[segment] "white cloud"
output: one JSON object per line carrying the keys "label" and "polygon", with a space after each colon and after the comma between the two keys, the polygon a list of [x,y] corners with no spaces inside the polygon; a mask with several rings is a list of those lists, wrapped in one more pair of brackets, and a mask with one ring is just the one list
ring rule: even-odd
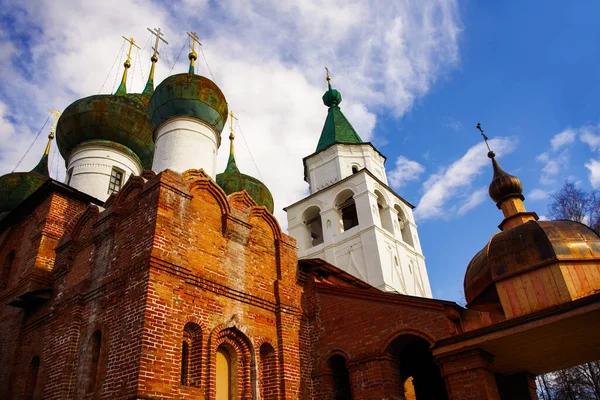
{"label": "white cloud", "polygon": [[556,176],[568,166],[569,162],[569,155],[566,149],[564,152],[551,154],[543,153],[537,156],[536,160],[544,164],[541,171],[540,179],[540,183],[547,186],[557,184]]}
{"label": "white cloud", "polygon": [[[471,187],[473,179],[482,173],[487,167],[491,172],[491,164],[489,159],[486,155],[488,150],[483,142],[472,147],[459,159],[428,178],[423,185],[424,193],[415,210],[416,218],[422,220],[445,217],[451,209],[456,208],[455,200],[460,199],[464,200],[464,193]],[[499,137],[489,141],[489,145],[499,154],[505,155],[513,151],[516,139]],[[465,204],[471,201],[474,205],[481,194],[472,194]]]}
{"label": "white cloud", "polygon": [[444,125],[447,127],[451,129],[456,132],[462,131],[464,129],[463,124],[459,121],[450,118],[448,122]]}
{"label": "white cloud", "polygon": [[400,155],[396,160],[395,166],[394,170],[388,172],[388,178],[390,185],[397,189],[399,189],[407,183],[418,179],[425,169],[421,164],[413,160],[410,160],[404,156]]}
{"label": "white cloud", "polygon": [[576,135],[575,131],[571,127],[556,135],[555,134],[551,140],[551,145],[553,152],[564,146],[573,143],[575,139]]}
{"label": "white cloud", "polygon": [[483,203],[487,199],[488,193],[488,189],[484,187],[470,194],[466,201],[465,201],[463,205],[458,208],[457,215],[461,216],[465,214],[472,209]]}
{"label": "white cloud", "polygon": [[533,201],[544,200],[548,198],[550,194],[550,193],[544,190],[539,188],[534,188],[526,197],[527,199]]}
{"label": "white cloud", "polygon": [[600,160],[590,160],[589,162],[585,164],[585,166],[589,171],[589,179],[591,184],[594,189],[596,189],[600,188]]}
{"label": "white cloud", "polygon": [[592,127],[594,126],[587,126],[579,129],[580,135],[580,140],[585,143],[589,146],[591,150],[596,151],[600,149],[600,134],[597,133],[600,126]]}
{"label": "white cloud", "polygon": [[[391,3],[381,0],[371,2],[334,0],[325,3],[315,0],[278,1],[274,0],[224,0],[215,4],[204,0],[182,0],[171,2],[167,7],[149,0],[115,0],[76,2],[65,0],[42,0],[35,2],[5,0],[0,11],[0,19],[10,13],[10,23],[0,26],[0,68],[3,72],[0,88],[1,146],[0,174],[10,171],[43,123],[48,109],[62,109],[78,98],[98,93],[107,77],[103,92],[112,92],[122,73],[123,57],[116,59],[115,68],[107,75],[122,43],[121,34],[134,37],[144,51],[135,54],[128,84],[129,92],[142,91],[149,68],[149,35],[145,27],[161,27],[170,45],[162,47],[156,73],[156,85],[170,74],[187,70],[186,48],[174,66],[187,37],[184,30],[196,27],[216,81],[223,91],[232,110],[238,114],[245,137],[264,180],[274,195],[277,219],[285,226],[286,217],[280,209],[306,195],[307,187],[302,178],[302,157],[314,152],[327,110],[320,98],[325,89],[323,63],[332,70],[333,84],[343,93],[342,109],[364,140],[377,139],[375,109],[402,115],[412,108],[414,100],[426,95],[437,78],[458,64],[458,38],[461,29],[456,1],[440,0],[417,2],[402,0]],[[258,175],[242,140],[237,140],[239,167],[248,174]],[[34,166],[43,150],[45,140],[38,140],[20,169],[25,170]],[[201,54],[196,71],[210,77]],[[218,168],[223,168],[228,146],[221,146]],[[65,177],[62,161],[58,179]]]}

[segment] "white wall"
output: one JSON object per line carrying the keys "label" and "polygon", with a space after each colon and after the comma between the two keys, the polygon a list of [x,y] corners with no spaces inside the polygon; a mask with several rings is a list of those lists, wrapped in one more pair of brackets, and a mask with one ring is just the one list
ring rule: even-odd
{"label": "white wall", "polygon": [[75,189],[88,194],[103,201],[109,197],[109,184],[112,168],[116,167],[124,172],[122,187],[131,175],[140,175],[142,171],[142,166],[140,161],[134,154],[121,151],[117,148],[105,143],[92,141],[82,143],[71,152],[67,165],[67,181],[69,178],[69,171],[73,168],[70,180],[65,182]]}
{"label": "white wall", "polygon": [[216,173],[217,151],[220,140],[220,133],[201,120],[190,117],[173,117],[157,127],[154,134],[155,148],[152,170],[158,173],[168,169],[181,173],[190,169],[202,169],[215,180]]}

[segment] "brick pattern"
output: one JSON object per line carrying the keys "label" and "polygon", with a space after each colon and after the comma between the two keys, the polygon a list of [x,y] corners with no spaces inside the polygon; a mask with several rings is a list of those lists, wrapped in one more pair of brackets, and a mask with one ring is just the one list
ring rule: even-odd
{"label": "brick pattern", "polygon": [[480,349],[475,349],[452,355],[446,356],[436,360],[440,367],[442,375],[446,382],[449,400],[500,400],[500,396],[498,390],[494,374],[491,369],[492,355]]}

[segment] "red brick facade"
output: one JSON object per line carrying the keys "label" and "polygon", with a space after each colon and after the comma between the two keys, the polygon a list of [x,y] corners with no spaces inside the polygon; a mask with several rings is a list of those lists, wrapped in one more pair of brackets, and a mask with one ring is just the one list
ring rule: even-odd
{"label": "red brick facade", "polygon": [[226,350],[235,366],[232,393],[236,399],[335,399],[350,395],[356,399],[404,399],[404,382],[411,377],[418,398],[499,399],[495,378],[485,353],[473,351],[434,360],[430,349],[438,340],[462,333],[458,306],[448,302],[384,293],[318,260],[298,262],[294,239],[283,233],[277,221],[265,208],[257,206],[244,192],[227,196],[203,171],[188,171],[182,175],[167,170],[159,175],[146,171],[142,177],[132,177],[118,195],[111,196],[102,209],[55,189],[35,204],[17,209],[23,216],[5,223],[0,234],[0,261],[15,253],[6,287],[0,294],[0,398],[87,399],[215,399],[217,349]]}

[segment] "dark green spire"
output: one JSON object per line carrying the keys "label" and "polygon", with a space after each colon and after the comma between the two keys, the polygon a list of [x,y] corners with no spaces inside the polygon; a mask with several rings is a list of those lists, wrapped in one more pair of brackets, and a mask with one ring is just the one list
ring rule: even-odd
{"label": "dark green spire", "polygon": [[327,76],[328,84],[328,89],[322,97],[324,104],[329,107],[328,113],[318,144],[315,152],[318,152],[336,143],[353,144],[363,143],[363,141],[342,112],[339,105],[343,99],[339,91],[332,89],[329,76]]}

